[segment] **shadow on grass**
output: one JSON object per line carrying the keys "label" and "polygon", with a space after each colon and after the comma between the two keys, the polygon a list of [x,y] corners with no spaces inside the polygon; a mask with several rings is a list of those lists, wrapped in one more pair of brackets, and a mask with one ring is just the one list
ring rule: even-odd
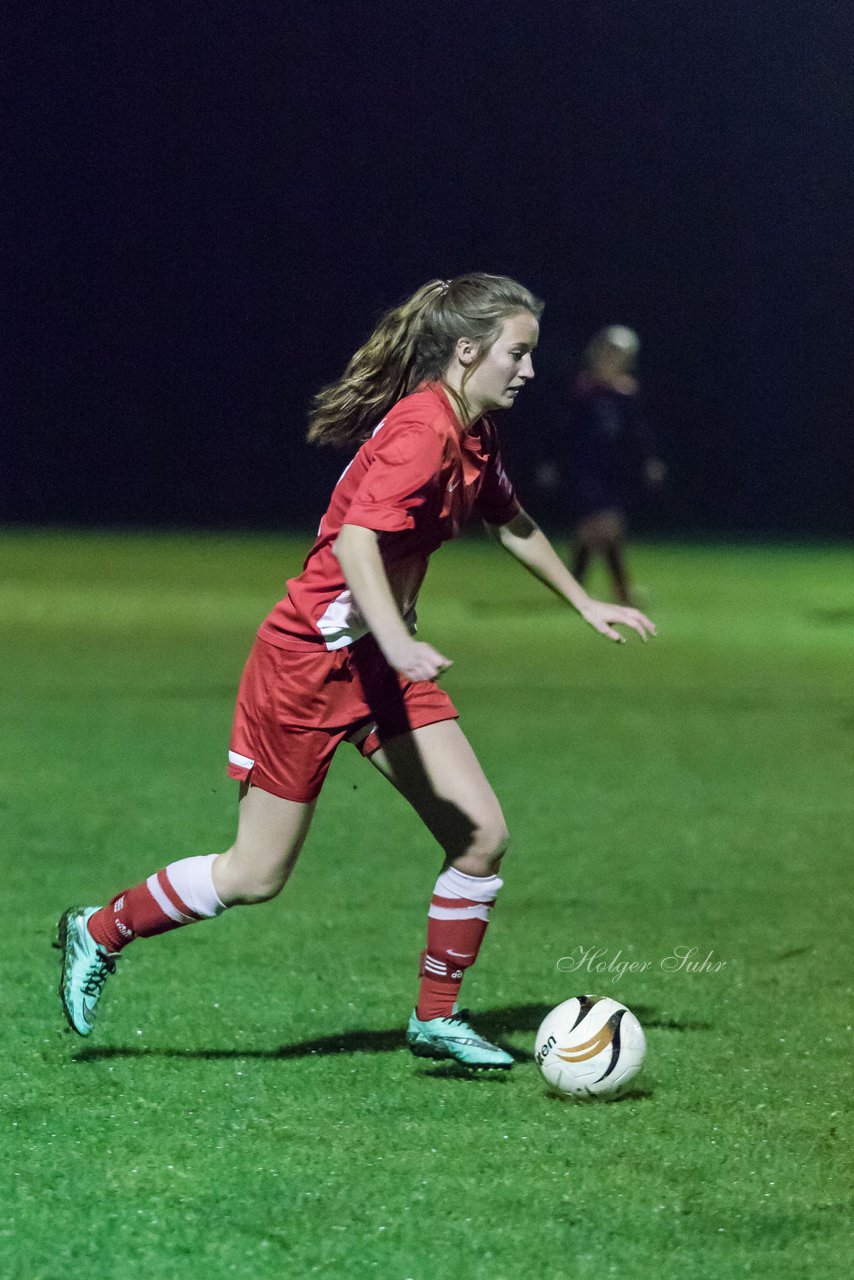
{"label": "shadow on grass", "polygon": [[[353,1030],[269,1048],[194,1048],[126,1046],[85,1046],[74,1055],[73,1061],[82,1063],[122,1058],[140,1059],[159,1058],[198,1060],[286,1060],[358,1053],[385,1053],[400,1050],[405,1044],[404,1028],[398,1026],[387,1030]],[[497,1042],[519,1063],[532,1063],[531,1052],[521,1051],[505,1042],[505,1036],[521,1032],[534,1033],[553,1006],[537,1003],[514,1005],[478,1012],[475,1018],[477,1029],[488,1038]],[[653,1009],[635,1006],[634,1011],[646,1028],[683,1031],[710,1030],[711,1023],[665,1019]],[[442,1076],[471,1073],[453,1064],[423,1070],[424,1075]],[[486,1078],[496,1078],[491,1072]]]}
{"label": "shadow on grass", "polygon": [[[455,1079],[468,1081],[487,1082],[494,1083],[498,1081],[502,1083],[509,1078],[509,1069],[473,1068],[468,1068],[461,1064],[450,1062],[437,1062],[434,1066],[418,1068],[414,1074],[425,1079],[450,1080]],[[529,1055],[520,1054],[508,1048],[508,1050],[517,1062],[525,1063],[531,1060]]]}
{"label": "shadow on grass", "polygon": [[847,606],[811,610],[805,615],[809,621],[823,625],[854,625],[854,606]]}
{"label": "shadow on grass", "polygon": [[652,1100],[654,1093],[651,1089],[634,1088],[626,1090],[616,1096],[610,1095],[584,1097],[563,1094],[550,1089],[545,1089],[543,1095],[546,1100],[564,1105],[600,1106],[605,1105],[612,1106],[620,1103]]}
{"label": "shadow on grass", "polygon": [[814,952],[816,948],[811,944],[809,944],[785,951],[774,956],[773,959],[778,962],[800,957]]}
{"label": "shadow on grass", "polygon": [[[355,1053],[380,1053],[397,1051],[405,1046],[405,1033],[402,1025],[388,1030],[352,1030],[271,1048],[210,1048],[188,1049],[164,1047],[120,1046],[86,1046],[76,1054],[74,1060],[80,1062],[119,1058],[142,1058],[151,1057],[185,1059],[259,1059],[282,1060]],[[476,1019],[477,1028],[487,1037],[497,1039],[514,1032],[535,1031],[550,1008],[542,1003],[511,1006],[479,1012]],[[529,1061],[531,1055],[502,1044],[518,1063]]]}
{"label": "shadow on grass", "polygon": [[677,1019],[665,1017],[656,1010],[646,1007],[632,1004],[631,1008],[645,1029],[664,1030],[669,1030],[681,1032],[710,1031],[714,1029],[714,1024],[704,1020],[696,1019]]}

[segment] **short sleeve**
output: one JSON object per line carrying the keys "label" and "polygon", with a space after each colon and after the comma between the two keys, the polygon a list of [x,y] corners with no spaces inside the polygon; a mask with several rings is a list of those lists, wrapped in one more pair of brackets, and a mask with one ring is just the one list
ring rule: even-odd
{"label": "short sleeve", "polygon": [[371,460],[342,522],[382,531],[395,532],[413,529],[419,514],[437,495],[441,476],[443,449],[442,441],[427,424],[403,422],[398,424],[386,423],[375,437]]}
{"label": "short sleeve", "polygon": [[514,487],[504,468],[497,436],[494,428],[490,427],[490,437],[488,457],[483,469],[482,480],[475,506],[475,514],[489,524],[499,526],[506,524],[514,519],[521,509]]}

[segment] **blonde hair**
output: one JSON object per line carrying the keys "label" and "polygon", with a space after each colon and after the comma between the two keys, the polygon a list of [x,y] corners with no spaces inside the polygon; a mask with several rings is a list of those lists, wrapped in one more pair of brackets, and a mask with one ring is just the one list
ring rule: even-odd
{"label": "blonde hair", "polygon": [[465,372],[468,378],[500,335],[504,320],[525,311],[539,319],[544,304],[518,283],[504,276],[470,273],[448,280],[431,280],[402,303],[384,314],[366,343],[355,352],[339,380],[323,388],[314,398],[307,437],[312,443],[344,445],[366,440],[392,406],[424,381],[442,379],[460,337],[474,341],[480,349],[476,359]]}

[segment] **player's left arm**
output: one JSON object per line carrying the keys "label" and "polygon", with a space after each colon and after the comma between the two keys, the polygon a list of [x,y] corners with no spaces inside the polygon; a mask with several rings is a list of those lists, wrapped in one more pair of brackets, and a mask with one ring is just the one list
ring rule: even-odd
{"label": "player's left arm", "polygon": [[526,512],[520,510],[509,522],[501,525],[486,524],[487,530],[507,551],[541,581],[573,607],[590,626],[613,641],[623,643],[625,638],[615,629],[615,625],[624,625],[636,631],[644,641],[651,635],[657,634],[653,622],[637,609],[595,600],[588,596],[560,558],[547,537]]}

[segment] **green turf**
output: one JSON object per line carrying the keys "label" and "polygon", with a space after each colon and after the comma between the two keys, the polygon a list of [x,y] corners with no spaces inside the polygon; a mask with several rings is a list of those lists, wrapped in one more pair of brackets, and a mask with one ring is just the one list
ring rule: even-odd
{"label": "green turf", "polygon": [[[64,1031],[56,995],[57,955],[47,946],[55,917],[68,903],[98,901],[176,857],[226,846],[236,797],[222,770],[235,685],[256,625],[302,558],[306,539],[5,533],[0,551],[0,638],[2,645],[3,970],[2,1105],[4,1180],[0,1267],[3,1280],[132,1275],[139,1280],[306,1277],[442,1280],[446,1277],[719,1280],[737,1276],[834,1279],[852,1275],[850,1120],[852,1044],[851,898],[854,591],[850,548],[637,547],[633,558],[661,639],[617,648],[594,635],[494,547],[472,540],[436,556],[421,604],[421,633],[456,661],[445,681],[503,804],[514,838],[501,898],[481,960],[463,990],[482,1027],[520,1055],[509,1078],[470,1078],[412,1058],[401,1048],[437,853],[403,803],[349,747],[339,752],[300,868],[280,900],[130,948],[106,994],[99,1031],[86,1043]],[[648,1066],[625,1101],[584,1105],[551,1098],[530,1058],[535,1028],[550,1006],[585,989],[616,995],[636,1010],[649,1034]],[[635,975],[560,972],[579,946],[650,964]],[[663,972],[660,961],[682,946],[726,964],[716,973]]]}

